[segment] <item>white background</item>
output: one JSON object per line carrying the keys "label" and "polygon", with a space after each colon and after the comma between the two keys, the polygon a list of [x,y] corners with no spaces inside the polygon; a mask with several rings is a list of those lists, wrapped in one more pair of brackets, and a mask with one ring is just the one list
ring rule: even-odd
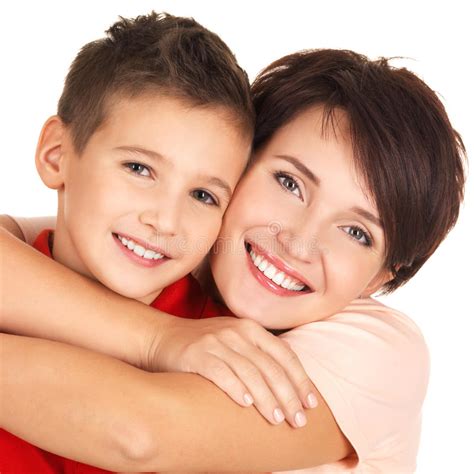
{"label": "white background", "polygon": [[[0,120],[1,129],[0,212],[25,216],[55,214],[55,194],[43,186],[36,174],[34,163],[35,144],[43,121],[54,113],[68,66],[82,44],[99,37],[118,15],[133,16],[155,10],[193,17],[218,34],[227,42],[252,80],[261,68],[280,56],[300,49],[317,47],[348,48],[371,56],[402,56],[407,59],[397,62],[415,71],[440,93],[453,123],[463,136],[468,151],[474,152],[474,132],[469,119],[472,115],[474,78],[472,73],[473,15],[468,13],[468,2],[456,1],[432,2],[334,1],[185,1],[91,1],[72,2],[60,1],[22,2],[0,6],[2,22],[0,30],[1,85]],[[424,424],[417,472],[425,474],[474,472],[471,459],[474,392],[471,387],[472,365],[474,361],[473,312],[470,299],[474,289],[472,270],[474,262],[471,244],[474,227],[473,179],[468,182],[466,202],[457,226],[435,255],[409,284],[388,299],[390,304],[411,315],[422,329],[431,350],[432,370],[430,385],[424,411]]]}

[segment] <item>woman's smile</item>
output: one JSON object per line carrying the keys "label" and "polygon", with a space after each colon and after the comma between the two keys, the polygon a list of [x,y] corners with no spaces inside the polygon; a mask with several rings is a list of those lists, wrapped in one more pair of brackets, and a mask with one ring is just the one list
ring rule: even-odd
{"label": "woman's smile", "polygon": [[[270,140],[257,151],[252,165],[239,184],[224,219],[219,239],[232,243],[232,248],[247,250],[233,252],[221,251],[211,256],[211,264],[216,284],[223,298],[234,313],[257,321],[268,328],[281,329],[292,327],[323,318],[338,311],[355,299],[375,291],[385,282],[384,251],[384,234],[379,222],[378,212],[369,192],[355,168],[352,148],[345,113],[338,112],[336,129],[323,129],[322,111],[321,107],[314,107],[299,115],[275,133]],[[294,305],[296,296],[300,296],[297,312]]]}
{"label": "woman's smile", "polygon": [[253,276],[266,288],[278,295],[283,296],[297,296],[314,291],[301,275],[278,257],[263,249],[256,244],[247,242],[246,247],[250,270]]}

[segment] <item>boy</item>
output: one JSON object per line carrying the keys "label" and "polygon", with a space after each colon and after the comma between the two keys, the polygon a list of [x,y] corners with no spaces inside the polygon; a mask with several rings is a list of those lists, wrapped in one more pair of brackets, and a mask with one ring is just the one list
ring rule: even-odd
{"label": "boy", "polygon": [[[58,107],[58,115],[47,120],[40,135],[36,156],[36,166],[44,184],[58,192],[58,219],[55,233],[45,230],[35,242],[35,247],[58,262],[122,295],[180,316],[198,318],[219,312],[200,292],[196,283],[187,276],[207,253],[217,236],[224,212],[249,156],[254,120],[247,77],[237,64],[231,52],[220,39],[193,20],[153,13],[133,20],[122,19],[109,29],[107,37],[84,46],[71,66]],[[49,454],[3,432],[0,441],[10,454],[3,469],[32,470],[36,472],[54,472],[58,469],[91,469]]]}

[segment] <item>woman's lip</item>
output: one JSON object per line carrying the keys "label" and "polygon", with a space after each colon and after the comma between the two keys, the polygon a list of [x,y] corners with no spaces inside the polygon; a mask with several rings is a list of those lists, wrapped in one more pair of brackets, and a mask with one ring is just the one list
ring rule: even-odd
{"label": "woman's lip", "polygon": [[250,255],[247,251],[247,263],[249,267],[250,272],[261,285],[266,289],[279,296],[292,297],[304,295],[309,293],[312,291],[292,291],[284,288],[278,285],[268,278],[259,270],[255,266]]}
{"label": "woman's lip", "polygon": [[284,262],[282,260],[263,249],[256,244],[248,240],[247,242],[257,254],[261,254],[268,261],[279,270],[283,272],[304,284],[312,293],[314,291],[312,287],[305,278],[292,268],[290,267]]}
{"label": "woman's lip", "polygon": [[139,265],[143,267],[149,267],[147,268],[155,267],[164,263],[170,259],[166,257],[157,260],[151,259],[145,259],[139,256],[122,244],[115,233],[113,235],[113,239],[119,247],[123,254],[127,257],[134,263]]}
{"label": "woman's lip", "polygon": [[152,250],[163,255],[168,258],[172,258],[169,255],[160,248],[145,241],[130,235],[116,232],[112,232],[114,236],[118,236],[126,238],[127,240],[131,240],[136,243],[145,248],[145,250]]}

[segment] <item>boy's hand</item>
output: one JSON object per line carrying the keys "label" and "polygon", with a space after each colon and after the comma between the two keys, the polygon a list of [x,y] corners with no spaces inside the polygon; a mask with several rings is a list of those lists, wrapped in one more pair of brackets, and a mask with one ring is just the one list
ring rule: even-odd
{"label": "boy's hand", "polygon": [[252,320],[227,317],[199,320],[190,320],[175,318],[164,331],[162,326],[159,336],[149,345],[150,349],[144,365],[148,370],[171,372],[189,372],[198,374],[213,382],[239,404],[243,406],[254,404],[261,414],[272,424],[279,424],[285,417],[292,427],[305,426],[306,418],[303,408],[311,408],[317,405],[314,387],[296,355],[284,341],[273,335]]}

